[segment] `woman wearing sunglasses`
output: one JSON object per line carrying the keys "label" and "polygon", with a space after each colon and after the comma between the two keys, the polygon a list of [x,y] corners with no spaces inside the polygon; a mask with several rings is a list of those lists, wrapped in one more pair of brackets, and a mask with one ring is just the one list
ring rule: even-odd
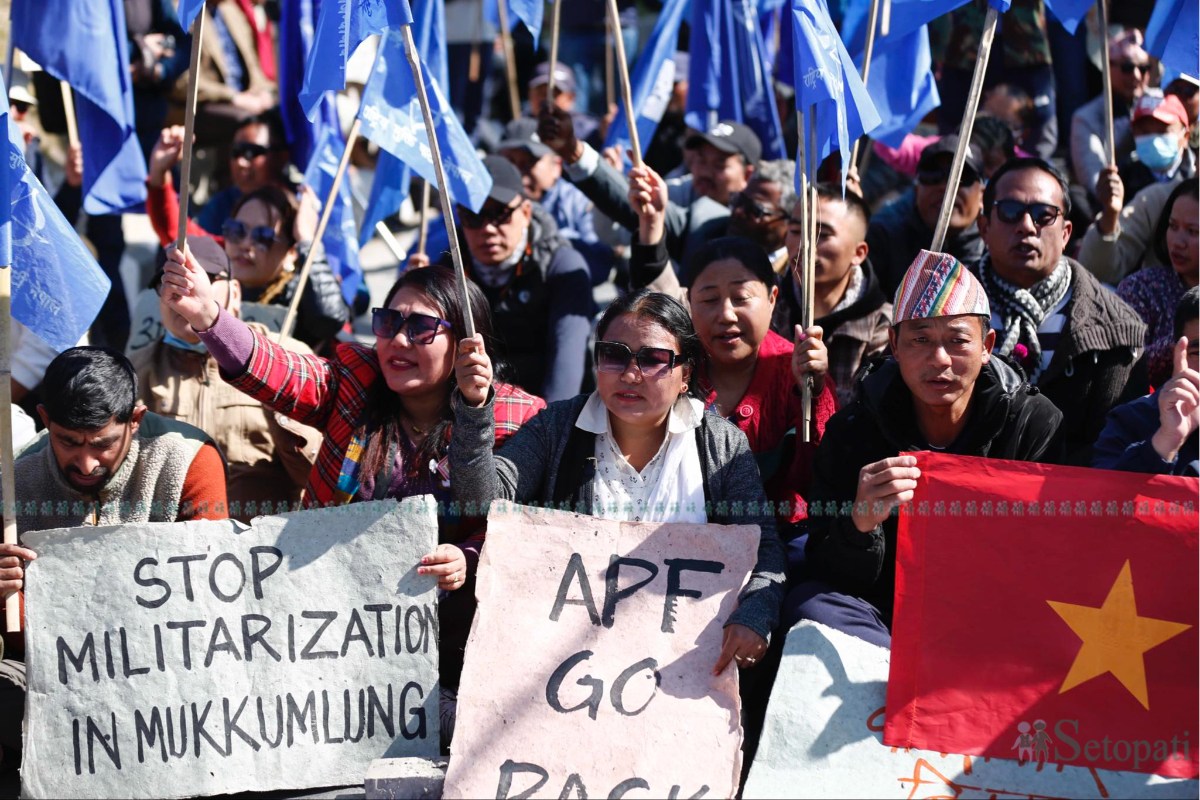
{"label": "woman wearing sunglasses", "polygon": [[[743,523],[761,526],[757,564],[736,610],[725,624],[725,641],[714,672],[720,672],[732,661],[743,667],[755,666],[767,648],[767,636],[776,623],[783,590],[784,559],[771,514],[761,512],[767,504],[755,461],[744,434],[722,417],[705,413],[694,372],[705,355],[684,306],[665,294],[641,290],[617,299],[602,315],[595,334],[596,392],[551,404],[494,454],[491,447],[500,387],[494,383],[491,360],[478,337],[460,342],[450,455],[456,501],[485,506],[495,499],[565,506],[606,519],[660,522]],[[729,514],[729,507],[748,511]]]}
{"label": "woman wearing sunglasses", "polygon": [[[290,193],[274,185],[267,185],[243,196],[234,207],[232,215],[221,227],[233,277],[241,283],[244,302],[286,306],[290,304],[299,282],[299,270],[315,232],[315,216],[310,205],[316,199],[306,197],[303,209]],[[343,297],[340,284],[323,257],[319,257],[313,264],[299,305],[294,336],[318,351],[337,334],[350,317],[349,309]]]}
{"label": "woman wearing sunglasses", "polygon": [[[303,496],[307,508],[430,494],[442,503],[450,500],[451,472],[447,455],[452,425],[450,398],[455,382],[454,362],[457,345],[465,336],[464,314],[452,270],[438,266],[408,271],[393,285],[382,308],[373,309],[374,347],[340,343],[332,358],[296,354],[279,347],[270,336],[258,334],[219,307],[206,274],[195,261],[171,249],[162,279],[165,302],[189,323],[219,363],[227,382],[274,410],[326,432]],[[483,539],[482,520],[439,515],[439,547],[424,557],[418,571],[437,576],[439,588],[454,592],[441,603],[441,686],[457,688],[463,650],[474,611],[473,577]],[[495,445],[509,437],[546,405],[542,400],[505,383],[496,383],[491,408],[494,415],[489,423]],[[479,288],[468,282],[471,312],[478,335],[473,341],[491,343],[491,312]]]}

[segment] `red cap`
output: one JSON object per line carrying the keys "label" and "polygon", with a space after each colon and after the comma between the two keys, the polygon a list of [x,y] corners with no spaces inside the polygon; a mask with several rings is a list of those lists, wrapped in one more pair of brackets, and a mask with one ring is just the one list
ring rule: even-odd
{"label": "red cap", "polygon": [[1168,125],[1177,122],[1185,128],[1189,125],[1187,113],[1181,100],[1176,95],[1169,95],[1163,96],[1146,93],[1139,98],[1135,106],[1133,116],[1134,121],[1146,118],[1154,118]]}

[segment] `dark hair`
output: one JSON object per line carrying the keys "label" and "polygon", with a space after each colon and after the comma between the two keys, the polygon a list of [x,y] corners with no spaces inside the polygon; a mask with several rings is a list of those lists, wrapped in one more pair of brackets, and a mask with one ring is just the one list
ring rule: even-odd
{"label": "dark hair", "polygon": [[[466,325],[454,271],[451,267],[434,265],[424,268],[410,269],[401,275],[388,291],[383,306],[387,308],[400,290],[410,288],[425,294],[449,323],[456,342],[466,337]],[[369,439],[364,450],[360,468],[362,475],[377,475],[385,465],[390,442],[398,440],[401,434],[400,424],[401,398],[390,390],[383,380],[377,380],[372,390],[373,395],[367,404],[368,414],[366,421]],[[448,445],[448,430],[453,417],[450,407],[450,396],[456,384],[453,375],[446,385],[446,400],[440,421],[427,435],[411,462],[405,465],[410,474],[415,474],[432,459],[439,461]],[[493,360],[493,374],[501,378],[506,368],[497,357],[493,339],[493,326],[490,305],[477,285],[468,280],[466,284],[475,331],[483,337],[488,354]]]}
{"label": "dark hair", "polygon": [[1070,216],[1072,206],[1071,201],[1069,184],[1063,174],[1049,162],[1041,158],[1035,157],[1020,157],[1009,159],[994,172],[988,181],[984,190],[983,203],[984,214],[989,214],[996,200],[997,187],[1004,176],[1010,173],[1024,170],[1035,169],[1044,172],[1054,178],[1058,183],[1061,191],[1063,207],[1062,212],[1064,219]]}
{"label": "dark hair", "polygon": [[691,287],[694,282],[712,263],[727,259],[738,261],[760,281],[769,288],[776,285],[776,277],[768,255],[762,247],[750,239],[740,236],[726,236],[711,240],[695,250],[689,258],[684,275],[684,286]]}
{"label": "dark hair", "polygon": [[[280,216],[280,234],[291,246],[295,246],[294,235],[295,220],[299,210],[299,204],[294,195],[274,184],[267,184],[239,198],[230,213],[229,218],[233,219],[245,205],[255,201],[260,202],[275,210]],[[265,287],[256,302],[263,304],[269,304],[282,293],[288,284],[297,276],[281,268],[279,275]]]}
{"label": "dark hair", "polygon": [[[643,288],[620,297],[611,303],[601,316],[596,327],[596,340],[603,339],[611,323],[619,317],[627,314],[650,320],[664,328],[676,338],[682,361],[696,370],[704,361],[705,353],[699,337],[695,332],[689,312],[678,300],[668,295]],[[701,396],[697,380],[690,380],[688,384],[688,394],[697,397]]]}
{"label": "dark hair", "polygon": [[1177,77],[1170,82],[1164,89],[1164,95],[1175,95],[1185,102],[1192,99],[1200,91],[1200,87],[1191,81],[1181,77]]}
{"label": "dark hair", "polygon": [[864,199],[854,191],[843,191],[841,185],[825,182],[819,182],[816,186],[818,197],[822,199],[842,202],[853,215],[860,217],[864,226],[864,230],[869,226],[871,213]]}
{"label": "dark hair", "polygon": [[268,129],[268,148],[273,151],[288,150],[288,140],[285,125],[281,115],[275,108],[240,120],[235,129],[235,133],[252,126],[262,126]]}
{"label": "dark hair", "polygon": [[133,366],[125,356],[110,348],[95,346],[82,346],[66,350],[51,361],[45,372],[42,384],[43,405],[51,422],[71,430],[95,430],[105,426],[115,419],[119,424],[130,421],[137,399],[137,377]]}
{"label": "dark hair", "polygon": [[1174,340],[1177,341],[1182,336],[1185,325],[1189,322],[1200,318],[1200,286],[1189,288],[1178,301],[1174,313]]}
{"label": "dark hair", "polygon": [[1015,138],[1012,129],[1002,120],[996,117],[985,115],[981,115],[976,118],[969,141],[984,152],[999,148],[1003,151],[1007,159],[1015,158]]}
{"label": "dark hair", "polygon": [[1155,253],[1161,262],[1167,265],[1171,265],[1170,256],[1166,244],[1166,235],[1169,227],[1170,219],[1175,203],[1179,197],[1187,195],[1196,200],[1200,200],[1200,178],[1195,176],[1182,180],[1173,190],[1166,201],[1157,222],[1152,245]]}

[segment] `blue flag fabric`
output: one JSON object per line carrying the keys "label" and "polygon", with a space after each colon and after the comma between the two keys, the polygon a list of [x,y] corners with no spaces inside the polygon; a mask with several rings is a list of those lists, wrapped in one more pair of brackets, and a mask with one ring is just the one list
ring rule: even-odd
{"label": "blue flag fabric", "polygon": [[[405,56],[403,38],[398,31],[390,31],[382,39],[372,73],[365,88],[359,114],[363,135],[405,163],[436,188],[437,182],[413,74]],[[481,209],[493,182],[478,156],[456,115],[430,71],[422,64],[424,80],[447,181],[450,199],[475,211]]]}
{"label": "blue flag fabric", "polygon": [[[891,0],[891,15],[888,39],[898,39],[914,32],[936,19],[966,4],[970,0]],[[876,48],[882,43],[877,33]]]}
{"label": "blue flag fabric", "polygon": [[[504,0],[507,4],[510,29],[514,28],[518,21],[523,23],[532,36],[535,50],[537,49],[541,30],[543,25],[544,5],[547,0]],[[500,24],[499,19],[498,0],[484,0],[484,15],[486,20],[499,30]],[[564,0],[549,0],[553,2],[561,2]]]}
{"label": "blue flag fabric", "polygon": [[773,87],[767,65],[767,51],[759,25],[758,12],[754,0],[693,0],[690,19],[689,70],[689,87],[685,118],[688,125],[699,130],[708,130],[719,120],[734,120],[748,125],[758,136],[762,144],[764,158],[775,159],[787,157]]}
{"label": "blue flag fabric", "polygon": [[301,170],[306,169],[322,130],[339,125],[334,92],[324,92],[320,97],[314,117],[310,120],[299,100],[304,78],[304,68],[313,47],[316,19],[322,0],[288,0],[280,5],[278,75],[280,107],[293,163]]}
{"label": "blue flag fabric", "polygon": [[[334,207],[322,239],[326,259],[332,271],[340,280],[343,297],[351,306],[363,280],[359,259],[359,248],[350,188],[345,176],[334,201]],[[322,203],[328,199],[346,140],[335,126],[323,130],[302,182],[312,189]]]}
{"label": "blue flag fabric", "polygon": [[184,30],[190,32],[194,19],[198,15],[205,4],[205,0],[179,0],[177,10],[180,23]]}
{"label": "blue flag fabric", "polygon": [[[808,128],[813,125],[812,112],[815,105],[817,158],[815,164],[835,150],[842,152],[842,175],[844,184],[849,168],[849,158],[855,139],[879,126],[881,120],[856,68],[831,21],[824,0],[792,0],[792,30],[796,108],[804,114],[805,129],[798,132],[808,143]],[[806,165],[798,163],[797,182]]]}
{"label": "blue flag fabric", "polygon": [[[674,56],[679,29],[690,0],[666,0],[649,39],[637,61],[631,79],[631,90],[633,105],[637,110],[636,122],[639,139],[643,147],[647,147],[656,130],[672,94],[675,77]],[[623,103],[621,104],[608,132],[604,147],[618,146],[623,154],[631,144]]]}
{"label": "blue flag fabric", "polygon": [[412,14],[407,0],[325,0],[320,5],[312,46],[306,63],[303,83],[299,97],[301,106],[309,119],[315,122],[321,97],[327,91],[342,91],[345,87],[345,71],[347,62],[360,43],[369,36],[412,23]]}
{"label": "blue flag fabric", "polygon": [[12,269],[12,316],[43,341],[59,351],[75,346],[93,322],[109,293],[110,282],[77,234],[28,167],[24,158],[24,140],[21,131],[8,119],[8,102],[3,105],[0,123],[8,134],[5,144],[7,152],[6,164],[0,165],[0,255],[0,262]]}
{"label": "blue flag fabric", "polygon": [[1074,34],[1091,7],[1095,4],[1096,0],[1045,0],[1045,6],[1059,21],[1069,33]]}
{"label": "blue flag fabric", "polygon": [[1146,30],[1146,48],[1149,53],[1159,59],[1166,67],[1194,78],[1200,77],[1200,7],[1195,0],[1157,0]]}
{"label": "blue flag fabric", "polygon": [[[408,166],[386,150],[380,149],[378,157],[371,192],[364,214],[360,234],[360,244],[365,244],[372,236],[377,223],[397,213],[410,190],[412,172]],[[414,20],[412,30],[415,43],[424,63],[439,86],[448,86],[449,80],[443,0],[415,0],[413,7]]]}
{"label": "blue flag fabric", "polygon": [[[926,115],[941,103],[932,69],[932,63],[927,26],[921,27],[903,36],[880,37],[877,32],[867,87],[868,92],[881,118],[880,125],[871,132],[872,138],[892,147],[899,147],[905,136],[912,131]],[[843,38],[860,74],[864,53],[871,0],[852,0],[846,8],[842,29]]]}
{"label": "blue flag fabric", "polygon": [[89,215],[113,214],[142,210],[146,196],[146,164],[135,130],[131,79],[123,0],[14,0],[11,11],[12,43],[41,65],[46,72],[71,86],[75,93],[77,119],[83,151],[83,208]]}

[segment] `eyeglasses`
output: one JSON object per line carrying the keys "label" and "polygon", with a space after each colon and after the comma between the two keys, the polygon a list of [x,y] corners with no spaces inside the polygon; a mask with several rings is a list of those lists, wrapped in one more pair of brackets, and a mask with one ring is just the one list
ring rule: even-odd
{"label": "eyeglasses", "polygon": [[251,142],[237,142],[232,145],[230,149],[230,154],[232,159],[238,159],[253,160],[256,158],[267,155],[271,150],[267,147]]}
{"label": "eyeglasses", "polygon": [[635,360],[642,375],[647,378],[655,378],[660,377],[685,361],[681,356],[666,348],[642,347],[635,353],[622,342],[596,341],[594,351],[595,360],[598,371],[613,374],[622,374],[628,370],[631,362]]}
{"label": "eyeglasses", "polygon": [[449,330],[452,326],[449,322],[426,314],[412,313],[408,315],[391,308],[372,308],[372,332],[380,338],[392,339],[403,329],[410,343],[425,346],[433,342],[440,328],[444,327]]}
{"label": "eyeglasses", "polygon": [[1058,207],[1047,203],[1026,203],[1013,199],[1006,199],[995,202],[994,206],[997,216],[1002,222],[1009,224],[1019,224],[1028,213],[1035,226],[1040,229],[1054,224],[1063,211]]}
{"label": "eyeglasses", "polygon": [[[939,186],[948,183],[950,176],[950,167],[942,169],[931,169],[917,170],[917,182],[924,186]],[[964,165],[960,179],[960,186],[972,186],[980,180],[979,174],[973,169]]]}
{"label": "eyeglasses", "polygon": [[1145,73],[1148,68],[1148,64],[1142,64],[1129,61],[1123,62],[1110,62],[1120,70],[1124,74],[1131,75],[1137,72]]}
{"label": "eyeglasses", "polygon": [[775,209],[758,202],[741,192],[733,192],[730,196],[730,212],[738,210],[758,221],[783,219],[788,216],[786,212],[777,208]]}
{"label": "eyeglasses", "polygon": [[522,203],[511,206],[507,206],[499,211],[494,211],[488,214],[478,214],[460,206],[460,221],[463,226],[470,229],[480,229],[490,224],[500,227],[508,223],[516,211],[521,208]]}
{"label": "eyeglasses", "polygon": [[229,219],[222,224],[222,234],[226,241],[235,244],[242,244],[248,237],[258,247],[264,250],[269,250],[274,244],[284,241],[276,233],[272,226],[257,226],[250,228],[240,221],[235,219]]}

